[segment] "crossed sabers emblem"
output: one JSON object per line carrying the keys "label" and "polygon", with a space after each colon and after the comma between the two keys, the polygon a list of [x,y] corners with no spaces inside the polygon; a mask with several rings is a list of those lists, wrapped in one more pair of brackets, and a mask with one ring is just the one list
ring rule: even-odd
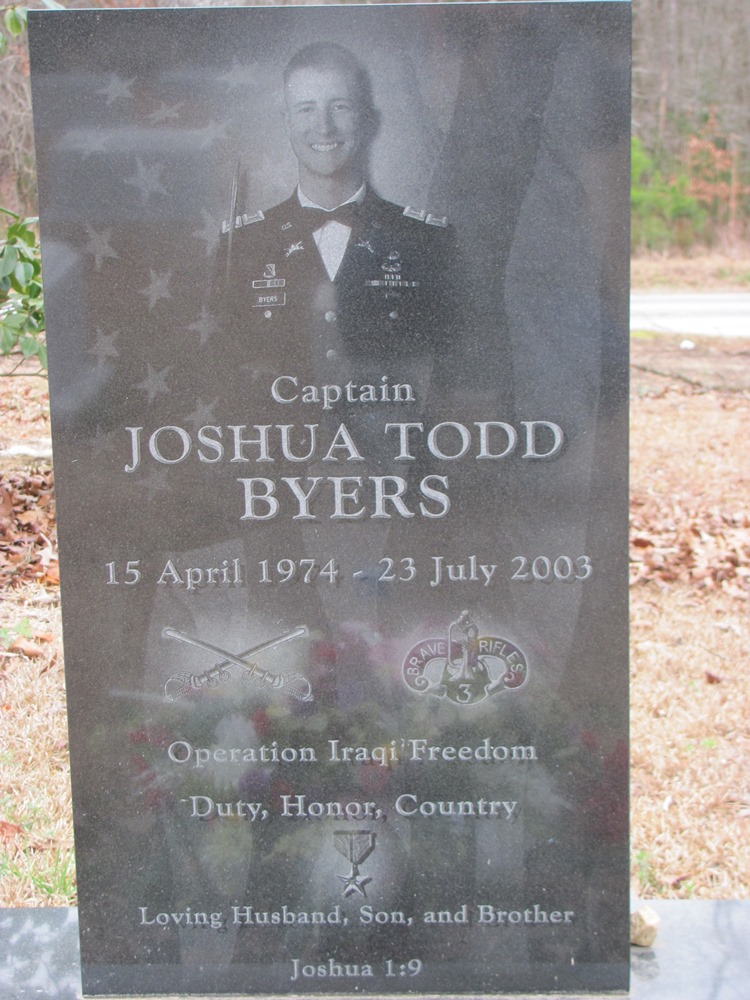
{"label": "crossed sabers emblem", "polygon": [[165,627],[161,633],[165,637],[195,646],[222,658],[219,662],[199,675],[183,673],[174,674],[165,682],[164,691],[167,700],[172,701],[207,687],[214,687],[230,678],[230,667],[239,665],[243,670],[243,679],[287,694],[303,702],[313,701],[311,685],[305,677],[296,672],[274,673],[260,667],[248,658],[290,640],[308,634],[306,626],[300,626],[236,654],[198,638],[192,637],[176,629]]}
{"label": "crossed sabers emblem", "polygon": [[375,834],[369,831],[360,830],[351,832],[347,831],[334,832],[333,839],[336,850],[345,857],[350,864],[350,871],[348,875],[335,876],[344,883],[343,896],[347,897],[357,892],[366,898],[366,885],[372,881],[372,877],[359,875],[359,866],[371,855],[375,848]]}

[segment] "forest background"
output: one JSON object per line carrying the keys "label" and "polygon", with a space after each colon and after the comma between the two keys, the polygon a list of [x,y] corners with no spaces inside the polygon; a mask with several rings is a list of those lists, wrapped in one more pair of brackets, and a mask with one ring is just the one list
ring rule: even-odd
{"label": "forest background", "polygon": [[[741,0],[633,0],[633,103],[632,238],[634,251],[691,251],[698,247],[728,249],[747,239],[750,216],[750,4]],[[35,175],[26,47],[22,19],[24,7],[44,4],[0,4],[5,17],[0,47],[0,101],[0,204],[22,215],[35,215]],[[66,0],[65,7],[158,7],[158,0]],[[190,6],[182,0],[174,0],[169,6]]]}
{"label": "forest background", "polygon": [[[734,898],[750,895],[750,693],[745,666],[750,656],[750,472],[747,461],[747,428],[750,424],[750,339],[665,337],[634,330],[631,337],[631,865],[634,889],[640,896]],[[0,906],[71,905],[76,895],[60,621],[53,475],[50,462],[47,380],[34,374],[45,363],[43,302],[35,221],[36,189],[25,31],[25,5],[0,3],[0,205],[18,216],[0,215],[0,771]],[[632,276],[635,289],[750,290],[750,4],[745,0],[633,0]],[[65,7],[159,7],[157,0],[66,0]],[[57,6],[57,0],[33,0],[31,6]]]}

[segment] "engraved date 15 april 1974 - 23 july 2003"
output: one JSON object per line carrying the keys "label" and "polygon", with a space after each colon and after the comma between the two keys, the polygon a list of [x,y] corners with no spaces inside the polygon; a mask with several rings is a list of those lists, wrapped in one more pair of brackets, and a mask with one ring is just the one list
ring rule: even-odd
{"label": "engraved date 15 april 1974 - 23 july 2003", "polygon": [[[431,587],[455,584],[476,584],[487,587],[500,580],[529,584],[540,583],[578,583],[591,579],[594,566],[589,555],[545,554],[512,556],[505,562],[484,562],[475,554],[451,560],[440,554],[419,560],[409,556],[398,558],[382,557],[371,567],[356,569],[343,566],[340,559],[281,558],[276,560],[262,559],[251,570],[240,557],[223,558],[214,566],[188,566],[176,556],[153,571],[156,585],[193,591],[216,587],[241,587],[251,585],[277,585],[325,583],[336,585],[344,575],[365,582],[406,584],[426,576]],[[143,560],[127,559],[107,561],[105,568],[106,585],[136,586],[144,577]]]}

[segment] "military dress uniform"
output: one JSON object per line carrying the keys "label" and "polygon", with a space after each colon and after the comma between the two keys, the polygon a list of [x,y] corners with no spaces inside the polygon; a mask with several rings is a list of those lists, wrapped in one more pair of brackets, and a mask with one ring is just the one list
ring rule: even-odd
{"label": "military dress uniform", "polygon": [[[288,200],[264,213],[237,216],[232,233],[225,222],[223,239],[224,303],[238,348],[267,370],[306,372],[313,378],[362,380],[389,372],[401,381],[446,354],[452,329],[455,235],[447,220],[385,201],[367,189],[361,204],[350,204],[331,213],[302,207],[296,191]],[[346,249],[334,277],[330,277],[312,234],[331,219],[352,227]]]}

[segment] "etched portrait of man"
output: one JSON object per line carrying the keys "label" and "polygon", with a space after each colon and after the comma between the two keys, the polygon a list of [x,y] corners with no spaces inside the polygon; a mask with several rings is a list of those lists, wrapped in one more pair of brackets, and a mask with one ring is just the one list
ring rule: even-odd
{"label": "etched portrait of man", "polygon": [[364,374],[356,365],[426,360],[445,350],[453,297],[450,291],[456,240],[447,219],[422,210],[385,201],[373,189],[368,176],[368,158],[380,124],[368,73],[351,52],[335,42],[319,42],[304,47],[291,58],[283,73],[285,126],[298,167],[298,185],[289,198],[272,209],[242,213],[233,205],[233,225],[225,221],[220,269],[235,335],[250,339],[260,361],[293,357],[322,377]]}

